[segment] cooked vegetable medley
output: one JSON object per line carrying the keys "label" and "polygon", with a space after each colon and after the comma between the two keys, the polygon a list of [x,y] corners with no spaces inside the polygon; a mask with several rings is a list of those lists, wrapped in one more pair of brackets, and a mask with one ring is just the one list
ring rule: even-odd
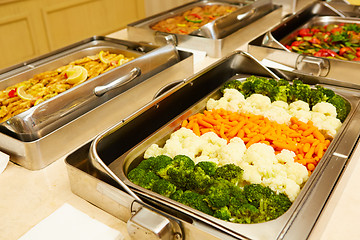
{"label": "cooked vegetable medley", "polygon": [[151,27],[154,30],[171,33],[187,35],[201,27],[206,24],[218,18],[226,15],[236,10],[236,7],[223,5],[207,5],[200,7],[195,7],[185,12],[180,15],[165,19],[157,23]]}
{"label": "cooked vegetable medley", "polygon": [[30,79],[8,87],[0,92],[0,123],[20,113],[25,111],[33,106],[38,104],[67,90],[85,81],[95,77],[133,59],[134,58],[128,58],[121,54],[116,54],[102,51],[93,56],[89,56],[72,62],[67,65],[54,70],[41,73],[34,76]]}
{"label": "cooked vegetable medley", "polygon": [[360,61],[360,24],[350,23],[343,23],[339,24],[331,24],[324,26],[312,26],[314,27],[300,29],[297,33],[296,38],[290,44],[285,46],[290,50],[302,54],[320,57],[332,58],[344,60]]}
{"label": "cooked vegetable medley", "polygon": [[[313,88],[299,80],[294,80],[292,84],[284,80],[275,80],[252,76],[243,81],[233,80],[226,83],[221,89],[223,96],[219,99],[208,99],[205,112],[195,114],[182,122],[180,129],[172,133],[163,146],[152,144],[144,153],[144,160],[128,174],[129,180],[140,186],[158,193],[218,218],[237,223],[256,223],[272,220],[282,215],[291,205],[323,156],[331,141],[342,125],[338,117],[339,111],[344,121],[350,109],[346,100],[329,89],[318,86]],[[347,108],[344,112],[337,110],[343,106]]]}

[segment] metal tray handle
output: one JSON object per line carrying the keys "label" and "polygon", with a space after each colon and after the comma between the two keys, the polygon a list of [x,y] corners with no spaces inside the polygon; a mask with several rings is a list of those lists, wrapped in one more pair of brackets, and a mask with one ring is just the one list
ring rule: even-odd
{"label": "metal tray handle", "polygon": [[94,88],[94,92],[95,96],[100,97],[109,91],[124,85],[131,81],[137,77],[141,74],[141,69],[137,67],[134,67],[129,73],[114,81],[109,83],[109,84],[101,86],[98,86]]}

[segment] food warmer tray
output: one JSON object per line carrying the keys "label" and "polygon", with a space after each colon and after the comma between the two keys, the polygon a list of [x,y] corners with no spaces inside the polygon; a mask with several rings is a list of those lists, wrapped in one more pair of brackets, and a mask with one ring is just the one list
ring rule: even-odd
{"label": "food warmer tray", "polygon": [[[180,47],[194,50],[205,51],[209,57],[221,57],[234,50],[239,46],[244,44],[263,33],[280,22],[282,14],[282,6],[272,4],[271,0],[204,0],[202,1],[195,1],[146,18],[127,25],[128,36],[131,40],[147,42],[157,45],[163,45],[170,42],[175,44]],[[230,14],[215,20],[205,25],[199,29],[188,35],[166,33],[154,30],[150,27],[161,20],[180,14],[197,6],[215,5],[232,5],[239,8]]]}
{"label": "food warmer tray", "polygon": [[317,1],[307,6],[298,12],[292,15],[282,22],[264,34],[249,42],[248,47],[248,52],[261,61],[268,60],[275,62],[282,65],[281,69],[284,74],[295,72],[301,72],[305,74],[327,78],[329,82],[339,81],[347,83],[349,87],[353,87],[358,88],[360,71],[360,63],[353,61],[346,61],[338,59],[333,59],[309,56],[292,52],[284,47],[284,42],[291,37],[291,34],[304,27],[315,24],[325,25],[331,23],[338,23],[342,22],[351,23],[360,23],[360,18],[345,17],[336,9],[324,2]]}
{"label": "food warmer tray", "polygon": [[329,7],[334,9],[334,11],[337,11],[340,16],[347,17],[354,17],[359,18],[360,16],[360,6],[358,5],[353,5],[348,3],[348,1],[344,0],[331,0],[333,1],[329,1],[326,3]]}
{"label": "food warmer tray", "polygon": [[[137,164],[145,149],[152,143],[163,143],[166,138],[174,129],[179,127],[182,120],[204,109],[206,101],[211,97],[220,97],[219,88],[230,79],[239,79],[252,75],[279,78],[248,53],[236,51],[189,78],[161,97],[151,102],[132,115],[100,134],[92,141],[83,146],[65,158],[72,192],[124,221],[128,221],[129,235],[139,236],[143,232],[155,234],[151,229],[155,227],[152,223],[156,222],[147,211],[166,217],[172,224],[173,233],[180,239],[305,239],[310,233],[347,164],[350,160],[360,134],[359,124],[360,119],[359,102],[360,92],[354,89],[324,84],[320,84],[333,90],[347,99],[351,105],[351,110],[347,118],[322,159],[289,210],[285,214],[270,222],[254,224],[236,224],[223,221],[182,205],[160,195],[133,185],[125,176],[126,172]],[[309,84],[318,84],[318,80],[307,77],[303,81]],[[144,215],[148,217],[146,221],[141,223],[141,219]],[[137,211],[141,205],[143,210]]]}
{"label": "food warmer tray", "polygon": [[[193,73],[193,57],[192,53],[177,50],[173,45],[158,47],[100,36],[94,36],[45,55],[3,70],[0,74],[0,86],[3,88],[28,79],[37,74],[63,66],[74,60],[99,53],[102,50],[117,53],[121,53],[127,57],[135,57],[135,59],[89,80],[29,109],[7,120],[0,124],[0,150],[9,154],[12,161],[30,170],[37,170],[44,167],[85,143],[102,131],[127,116],[153,99],[161,89],[165,90],[184,79]],[[95,95],[95,90],[103,88],[113,86],[101,95]]]}

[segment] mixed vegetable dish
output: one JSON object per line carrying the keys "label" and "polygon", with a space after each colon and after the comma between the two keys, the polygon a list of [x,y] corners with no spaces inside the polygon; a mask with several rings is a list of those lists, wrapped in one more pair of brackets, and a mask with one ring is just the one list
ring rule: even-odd
{"label": "mixed vegetable dish", "polygon": [[229,14],[237,9],[237,8],[233,6],[223,5],[207,5],[195,7],[179,15],[162,20],[157,23],[150,28],[157,31],[179,34],[186,35],[198,29],[204,25],[208,23],[213,21],[218,18]]}
{"label": "mixed vegetable dish", "polygon": [[226,82],[221,89],[222,96],[219,100],[210,98],[207,102],[205,111],[193,115],[184,120],[178,130],[172,133],[163,146],[153,144],[144,152],[144,158],[138,166],[130,170],[127,176],[129,180],[135,184],[220,219],[236,223],[259,223],[276,219],[288,210],[323,156],[350,111],[350,105],[344,98],[329,89],[319,86],[313,88],[299,80],[291,82],[252,76],[243,81],[233,80]]}
{"label": "mixed vegetable dish", "polygon": [[341,23],[339,24],[330,24],[323,26],[314,26],[307,28],[303,28],[298,31],[295,38],[290,44],[286,45],[286,48],[297,53],[319,57],[324,57],[352,61],[360,61],[360,24],[352,23]]}

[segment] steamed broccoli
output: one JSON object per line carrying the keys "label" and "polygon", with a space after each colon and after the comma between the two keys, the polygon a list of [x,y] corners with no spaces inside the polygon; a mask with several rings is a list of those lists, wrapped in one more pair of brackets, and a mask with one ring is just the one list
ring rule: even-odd
{"label": "steamed broccoli", "polygon": [[193,191],[187,190],[185,191],[184,191],[180,198],[179,202],[198,210],[207,214],[212,215],[213,215],[213,211],[209,206],[205,200],[205,196],[201,194],[195,192]]}
{"label": "steamed broccoli", "polygon": [[197,167],[198,168],[201,168],[207,175],[212,176],[214,175],[217,168],[217,164],[211,161],[200,161],[202,162],[198,162],[195,166],[195,171]]}
{"label": "steamed broccoli", "polygon": [[148,171],[152,171],[160,175],[158,172],[164,171],[165,168],[172,162],[172,158],[169,157],[165,155],[158,155],[160,156],[152,157],[151,157],[140,162],[137,168],[140,168]]}
{"label": "steamed broccoli", "polygon": [[213,216],[222,220],[229,221],[232,216],[230,211],[229,210],[227,206],[225,206],[215,211]]}
{"label": "steamed broccoli", "polygon": [[205,191],[213,182],[215,180],[208,175],[207,175],[203,169],[199,167],[195,167],[194,171],[189,175],[188,183],[187,188],[195,191],[201,193],[205,192]]}
{"label": "steamed broccoli", "polygon": [[309,98],[311,93],[311,89],[310,85],[306,84],[304,84],[301,80],[297,79],[295,79],[294,81],[293,79],[293,84],[289,86],[288,95],[288,103],[290,103],[299,100],[309,103]]}
{"label": "steamed broccoli", "polygon": [[242,85],[241,81],[234,79],[235,80],[231,80],[225,83],[220,90],[222,94],[223,92],[224,94],[224,90],[227,89],[234,89],[239,90],[241,89],[241,85]]}
{"label": "steamed broccoli", "polygon": [[337,118],[342,122],[345,120],[350,111],[351,107],[349,103],[349,102],[339,95],[334,95],[334,96],[330,98],[327,102],[328,102],[335,106],[337,114]]}
{"label": "steamed broccoli", "polygon": [[215,173],[215,177],[218,178],[222,178],[227,180],[233,184],[236,185],[241,181],[241,179],[243,171],[240,167],[236,165],[231,163],[232,164],[226,164],[222,166],[217,168]]}
{"label": "steamed broccoli", "polygon": [[280,216],[288,210],[292,203],[286,195],[281,193],[277,194],[272,190],[268,187],[265,187],[259,184],[252,184],[244,186],[244,192],[249,203],[258,209],[259,213],[256,218],[253,219],[253,221],[258,222],[263,222],[271,220],[276,218]]}
{"label": "steamed broccoli", "polygon": [[206,201],[208,202],[209,206],[213,208],[214,209],[218,209],[228,205],[230,202],[230,198],[232,190],[233,184],[232,185],[229,181],[220,178],[213,181],[215,182],[207,189],[206,194]]}
{"label": "steamed broccoli", "polygon": [[139,168],[133,168],[128,174],[128,179],[135,184],[147,189],[151,189],[154,183],[160,179],[160,177],[153,172],[144,170],[145,169]]}
{"label": "steamed broccoli", "polygon": [[205,213],[226,221],[241,223],[255,223],[262,222],[274,219],[280,216],[291,206],[291,202],[285,194],[277,194],[268,187],[257,184],[246,185],[242,187],[245,183],[241,182],[241,178],[243,170],[239,167],[233,164],[228,164],[218,167],[215,163],[209,162],[201,162],[195,165],[191,159],[183,155],[179,155],[172,159],[164,155],[147,159],[140,163],[137,168],[132,169],[128,174],[128,179],[135,184],[148,189]]}
{"label": "steamed broccoli", "polygon": [[187,186],[189,177],[192,172],[193,172],[195,165],[194,161],[192,160],[188,157],[184,155],[176,155],[173,160],[167,167],[167,174],[163,177],[180,188],[184,188]]}
{"label": "steamed broccoli", "polygon": [[168,181],[164,179],[160,179],[156,181],[155,181],[152,186],[151,190],[164,196],[169,197],[176,191],[176,186]]}

